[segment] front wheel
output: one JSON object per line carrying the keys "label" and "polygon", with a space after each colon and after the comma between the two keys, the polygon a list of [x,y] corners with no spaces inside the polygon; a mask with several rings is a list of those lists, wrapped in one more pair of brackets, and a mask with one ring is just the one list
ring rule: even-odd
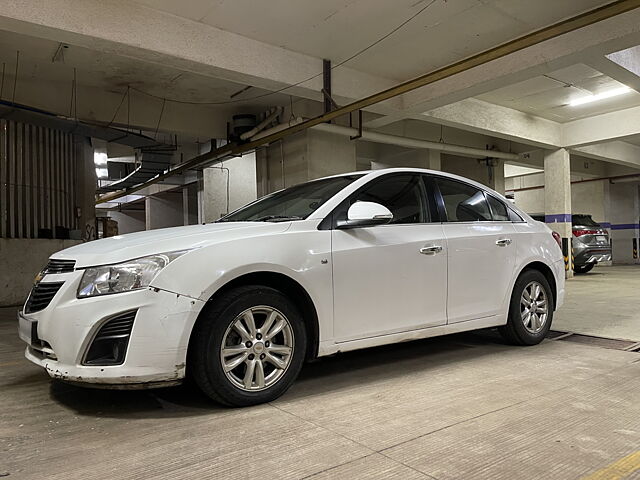
{"label": "front wheel", "polygon": [[500,332],[505,339],[511,343],[518,345],[536,345],[544,339],[550,329],[553,317],[554,307],[554,301],[548,281],[542,273],[536,270],[525,270],[517,279],[512,293],[507,324],[500,328]]}
{"label": "front wheel", "polygon": [[590,264],[580,265],[574,265],[573,269],[575,273],[579,274],[583,274],[587,273],[593,269],[595,265],[594,263],[588,263]]}
{"label": "front wheel", "polygon": [[229,406],[247,406],[275,400],[289,388],[297,376],[302,366],[306,349],[306,334],[303,320],[297,308],[285,295],[274,289],[261,286],[246,286],[227,292],[213,302],[199,321],[193,333],[188,366],[196,383],[204,393],[217,402]]}

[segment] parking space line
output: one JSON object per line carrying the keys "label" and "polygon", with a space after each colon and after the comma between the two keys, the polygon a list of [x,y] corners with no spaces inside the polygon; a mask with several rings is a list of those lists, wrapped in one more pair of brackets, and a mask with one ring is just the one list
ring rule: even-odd
{"label": "parking space line", "polygon": [[640,470],[640,450],[634,453],[620,459],[604,468],[593,473],[583,478],[582,480],[617,480],[622,479],[630,474]]}

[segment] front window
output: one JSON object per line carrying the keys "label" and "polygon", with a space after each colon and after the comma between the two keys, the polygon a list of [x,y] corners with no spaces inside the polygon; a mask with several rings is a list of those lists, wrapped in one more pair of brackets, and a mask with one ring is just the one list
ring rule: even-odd
{"label": "front window", "polygon": [[443,199],[448,222],[461,222],[492,221],[491,213],[483,191],[467,184],[452,180],[441,178],[436,178],[436,182],[438,186]]}
{"label": "front window", "polygon": [[351,183],[362,176],[356,174],[322,179],[301,184],[273,193],[243,207],[217,221],[221,222],[260,221],[269,221],[273,222],[305,219],[327,201]]}
{"label": "front window", "polygon": [[353,197],[352,202],[361,201],[374,202],[383,205],[394,215],[390,223],[395,224],[424,223],[429,221],[428,214],[425,208],[425,202],[422,182],[420,177],[416,175],[390,175],[384,177],[380,180],[376,181]]}

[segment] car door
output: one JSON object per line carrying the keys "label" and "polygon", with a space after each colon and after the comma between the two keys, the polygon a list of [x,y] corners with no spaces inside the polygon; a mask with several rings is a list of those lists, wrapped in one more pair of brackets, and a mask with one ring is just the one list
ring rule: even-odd
{"label": "car door", "polygon": [[510,289],[515,267],[516,241],[515,230],[508,213],[508,209],[500,200],[472,185],[459,181],[442,177],[433,177],[439,193],[437,198],[443,219],[443,231],[448,247],[448,298],[447,305],[448,323],[455,323],[469,320],[494,316],[501,314]]}
{"label": "car door", "polygon": [[382,204],[390,210],[395,218],[388,224],[370,227],[332,230],[332,251],[334,310],[334,334],[337,342],[341,342],[446,324],[446,290],[447,280],[446,247],[441,223],[431,223],[436,205],[429,207],[424,183],[419,175],[406,174],[388,174],[373,180],[339,206],[333,217],[346,216],[346,210],[355,201],[368,201]]}

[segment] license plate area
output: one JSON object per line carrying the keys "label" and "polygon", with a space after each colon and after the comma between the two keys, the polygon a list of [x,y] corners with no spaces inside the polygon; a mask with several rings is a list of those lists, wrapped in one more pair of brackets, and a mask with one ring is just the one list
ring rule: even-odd
{"label": "license plate area", "polygon": [[37,321],[30,320],[19,313],[18,316],[18,330],[19,336],[22,340],[30,345],[37,345],[39,341],[37,333]]}

